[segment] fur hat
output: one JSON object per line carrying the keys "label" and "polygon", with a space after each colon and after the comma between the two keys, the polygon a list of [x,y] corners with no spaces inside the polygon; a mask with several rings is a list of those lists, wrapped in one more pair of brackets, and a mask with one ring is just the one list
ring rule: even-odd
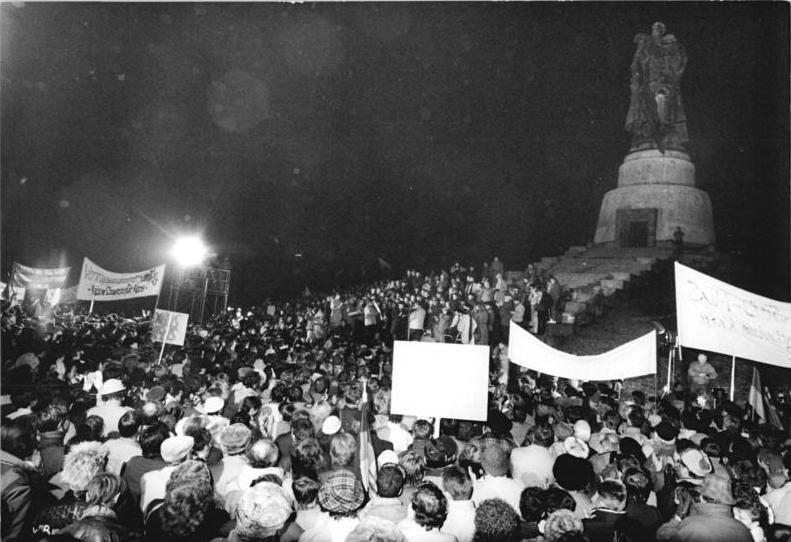
{"label": "fur hat", "polygon": [[273,536],[282,528],[292,514],[292,506],[281,487],[271,482],[259,482],[258,484],[245,490],[242,494],[237,507],[235,532],[246,540],[265,538]]}
{"label": "fur hat", "polygon": [[71,490],[78,491],[84,491],[93,478],[104,471],[108,450],[100,442],[88,441],[73,445],[65,456],[61,476],[61,481],[68,485]]}
{"label": "fur hat", "polygon": [[713,474],[708,474],[704,479],[699,489],[700,495],[713,502],[720,504],[733,505],[734,501],[731,490],[731,481],[729,477]]}

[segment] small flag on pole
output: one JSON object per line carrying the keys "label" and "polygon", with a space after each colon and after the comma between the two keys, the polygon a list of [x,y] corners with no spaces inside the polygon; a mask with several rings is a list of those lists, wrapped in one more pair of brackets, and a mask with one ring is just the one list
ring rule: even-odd
{"label": "small flag on pole", "polygon": [[751,384],[748,397],[748,402],[751,406],[755,415],[759,417],[762,421],[766,421],[766,415],[764,407],[763,396],[758,368],[754,366]]}
{"label": "small flag on pole", "polygon": [[359,445],[359,460],[362,482],[366,490],[371,490],[376,491],[377,469],[376,457],[370,437],[370,426],[368,420],[368,414],[369,408],[366,382],[363,386],[361,405],[361,420],[360,429],[358,437]]}

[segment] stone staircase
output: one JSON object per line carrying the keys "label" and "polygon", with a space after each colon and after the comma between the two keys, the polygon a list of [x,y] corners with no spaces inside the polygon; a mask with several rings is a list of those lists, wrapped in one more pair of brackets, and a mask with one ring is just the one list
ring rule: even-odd
{"label": "stone staircase", "polygon": [[671,260],[673,256],[672,247],[621,248],[573,246],[560,256],[543,258],[534,264],[538,269],[547,271],[556,278],[566,291],[571,291],[571,300],[564,305],[561,323],[578,325],[587,323],[602,315],[606,299],[627,289],[653,271],[662,262]]}

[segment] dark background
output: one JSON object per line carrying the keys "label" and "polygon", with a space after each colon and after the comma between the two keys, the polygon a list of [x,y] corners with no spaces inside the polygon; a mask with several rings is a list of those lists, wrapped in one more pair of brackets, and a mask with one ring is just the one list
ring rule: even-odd
{"label": "dark background", "polygon": [[698,186],[712,197],[719,250],[742,253],[753,270],[756,291],[783,300],[789,295],[789,4],[785,3],[421,3],[221,4],[3,3],[0,7],[1,84],[2,266],[4,279],[14,260],[33,266],[80,265],[83,255],[107,269],[124,273],[164,262],[173,236],[201,230],[216,252],[232,259],[234,300],[250,301],[299,289],[368,280],[377,274],[380,255],[396,268],[417,267],[427,270],[457,260],[478,265],[498,254],[508,269],[522,269],[531,261],[592,240],[602,194],[616,186],[616,172],[630,144],[622,126],[627,112],[633,37],[659,19],[687,48],[689,62],[682,86]]}

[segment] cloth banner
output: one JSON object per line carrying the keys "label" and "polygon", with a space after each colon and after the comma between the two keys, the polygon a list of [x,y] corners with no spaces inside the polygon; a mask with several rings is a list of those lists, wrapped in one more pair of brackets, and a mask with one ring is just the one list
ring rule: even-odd
{"label": "cloth banner", "polygon": [[748,396],[748,402],[752,407],[755,415],[759,417],[761,421],[766,421],[766,415],[764,407],[763,392],[760,379],[760,375],[757,368],[754,365],[753,370],[752,380]]}
{"label": "cloth banner", "polygon": [[64,305],[72,305],[77,303],[77,285],[70,287],[61,289],[61,293],[60,297],[59,304]]}
{"label": "cloth banner", "polygon": [[6,289],[8,285],[8,283],[0,281],[0,293],[3,300],[7,299],[7,293]]}
{"label": "cloth banner", "polygon": [[10,308],[22,304],[25,298],[26,294],[26,288],[22,287],[14,286],[12,284],[8,286],[8,298],[10,302]]}
{"label": "cloth banner", "polygon": [[56,268],[35,268],[22,265],[14,262],[11,280],[11,286],[21,288],[37,290],[38,289],[51,289],[63,287],[68,277],[70,271],[70,267]]}
{"label": "cloth banner", "polygon": [[154,315],[152,327],[152,342],[164,342],[168,344],[183,346],[187,328],[189,314],[169,311],[157,309]]}
{"label": "cloth banner", "polygon": [[656,331],[651,332],[602,354],[586,356],[579,356],[556,350],[511,321],[510,328],[510,339],[508,350],[510,360],[519,365],[545,374],[572,379],[587,381],[603,381],[630,378],[656,373]]}
{"label": "cloth banner", "polygon": [[394,341],[391,398],[391,414],[483,421],[487,420],[489,365],[489,346],[482,346],[442,343]]}
{"label": "cloth banner", "polygon": [[774,300],[751,293],[676,263],[675,272],[676,301],[679,341],[681,345],[698,349],[711,351],[791,369],[791,304]]}
{"label": "cloth banner", "polygon": [[159,295],[165,274],[165,265],[158,266],[144,271],[133,273],[116,273],[104,270],[85,257],[78,287],[77,298],[81,300],[111,301]]}

